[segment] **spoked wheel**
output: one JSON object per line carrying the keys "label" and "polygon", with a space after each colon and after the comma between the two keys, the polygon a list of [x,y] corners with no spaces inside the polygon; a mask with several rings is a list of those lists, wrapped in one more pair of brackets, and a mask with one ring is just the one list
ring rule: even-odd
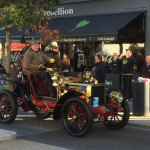
{"label": "spoked wheel", "polygon": [[5,90],[4,91],[0,91],[0,122],[3,123],[7,124],[11,123],[15,120],[18,110],[17,101],[13,94],[9,91]]}
{"label": "spoked wheel", "polygon": [[62,118],[63,124],[66,130],[73,136],[78,137],[82,137],[89,133],[92,128],[93,122],[93,116],[92,111],[90,107],[86,102],[81,99],[77,97],[75,97],[66,101],[64,105],[63,104],[62,113]]}
{"label": "spoked wheel", "polygon": [[125,101],[122,102],[122,103],[117,106],[119,106],[123,108],[124,110],[125,111],[121,111],[117,109],[112,108],[114,109],[108,109],[108,107],[106,111],[109,113],[110,113],[110,112],[114,114],[113,116],[106,117],[105,120],[106,124],[105,122],[104,124],[107,128],[116,130],[119,129],[123,128],[128,122],[130,113],[129,107],[127,102]]}
{"label": "spoked wheel", "polygon": [[52,114],[52,112],[38,113],[40,112],[33,112],[37,118],[42,119],[44,119],[49,118]]}

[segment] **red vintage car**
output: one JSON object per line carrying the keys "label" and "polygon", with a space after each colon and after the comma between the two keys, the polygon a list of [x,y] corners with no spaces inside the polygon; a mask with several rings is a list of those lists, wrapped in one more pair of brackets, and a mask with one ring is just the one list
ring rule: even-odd
{"label": "red vintage car", "polygon": [[129,107],[126,101],[129,95],[122,91],[105,91],[105,87],[104,84],[92,83],[91,76],[89,72],[87,72],[83,75],[80,74],[78,78],[72,77],[66,77],[55,72],[50,69],[51,77],[53,81],[53,85],[57,88],[57,98],[53,98],[49,97],[50,93],[46,88],[42,81],[37,78],[34,72],[29,71],[24,67],[23,60],[23,56],[20,56],[19,58],[25,71],[23,73],[27,75],[27,78],[22,81],[16,81],[18,82],[11,81],[15,88],[13,92],[5,90],[0,91],[0,122],[6,124],[12,123],[15,119],[18,111],[18,107],[22,108],[24,112],[33,111],[36,117],[43,119],[50,117],[53,113],[53,119],[56,120],[62,119],[62,122],[67,132],[76,137],[83,137],[91,131],[93,123],[101,122],[108,128],[117,130],[122,128],[128,123],[129,117]]}

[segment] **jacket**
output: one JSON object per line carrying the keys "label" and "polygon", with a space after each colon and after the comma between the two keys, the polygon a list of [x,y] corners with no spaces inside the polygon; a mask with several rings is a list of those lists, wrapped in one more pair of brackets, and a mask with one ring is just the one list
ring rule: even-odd
{"label": "jacket", "polygon": [[55,59],[55,60],[54,64],[51,64],[51,66],[53,69],[57,68],[57,71],[60,72],[62,71],[62,64],[61,59],[57,52],[55,52],[51,50],[47,51],[44,53],[49,57],[53,59]]}
{"label": "jacket", "polygon": [[104,83],[105,85],[105,75],[106,71],[105,68],[105,64],[102,62],[98,63],[95,64],[96,67],[95,72],[95,77],[97,81],[98,79],[98,83]]}
{"label": "jacket", "polygon": [[[108,67],[111,69],[111,73],[121,73],[122,71],[122,61],[119,59],[115,60],[111,60],[113,61],[110,63],[108,63]],[[115,65],[116,63],[116,67]]]}
{"label": "jacket", "polygon": [[50,61],[50,58],[46,55],[40,50],[36,51],[38,52],[33,51],[30,47],[26,52],[24,56],[24,64],[27,70],[35,72],[35,73],[40,72],[42,71],[40,70],[39,69],[39,65]]}
{"label": "jacket", "polygon": [[134,59],[133,55],[128,58],[124,58],[122,61],[123,65],[122,63],[122,73],[125,74],[133,73],[134,63],[135,59]]}
{"label": "jacket", "polygon": [[7,77],[9,77],[9,80],[13,80],[14,81],[18,80],[17,76],[19,73],[19,72],[15,67],[14,69],[10,68],[9,69],[6,74]]}
{"label": "jacket", "polygon": [[142,68],[140,73],[140,77],[146,78],[150,78],[150,66],[147,67],[147,64],[145,63]]}

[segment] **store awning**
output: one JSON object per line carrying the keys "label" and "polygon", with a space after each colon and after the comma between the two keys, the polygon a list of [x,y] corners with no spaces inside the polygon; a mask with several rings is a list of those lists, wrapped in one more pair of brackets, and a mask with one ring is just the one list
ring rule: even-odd
{"label": "store awning", "polygon": [[[18,39],[22,38],[22,36],[25,32],[26,30],[23,26],[21,33],[19,30],[18,32],[18,28],[17,30],[14,26],[11,28],[11,37],[12,39],[16,39],[20,38]],[[2,40],[5,41],[4,39],[6,38],[6,32],[5,25],[4,27],[1,23],[0,26],[0,43]]]}
{"label": "store awning", "polygon": [[[97,35],[101,36],[106,35],[104,36],[116,35],[118,34],[118,30],[119,30],[130,22],[142,13],[143,12],[135,12],[131,13],[127,13],[113,14],[109,14],[93,16],[70,18],[66,18],[56,19],[50,20],[49,25],[48,24],[49,29],[54,30],[59,29],[60,36],[65,37],[72,37],[79,36],[77,37],[84,36],[97,36]],[[29,35],[34,36],[38,35],[36,33],[36,32],[34,32]]]}

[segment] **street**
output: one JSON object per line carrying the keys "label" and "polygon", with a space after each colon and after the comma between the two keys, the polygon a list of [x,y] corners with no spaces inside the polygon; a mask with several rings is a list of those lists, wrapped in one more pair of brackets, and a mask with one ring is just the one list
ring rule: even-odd
{"label": "street", "polygon": [[[131,125],[127,125],[126,127],[122,129],[117,131],[108,129],[101,123],[97,123],[93,124],[93,128],[91,132],[86,136],[82,138],[76,138],[69,135],[65,130],[60,119],[60,121],[55,121],[51,118],[44,120],[40,120],[37,118],[31,113],[23,113],[19,112],[17,117],[15,121],[11,124],[8,125],[4,124],[0,124],[0,129],[4,129],[13,131],[17,132],[17,138],[16,140],[8,141],[4,141],[0,143],[0,150],[1,150],[1,145],[6,148],[4,149],[6,150],[9,146],[12,150],[15,143],[21,144],[20,145],[19,150],[25,149],[25,147],[29,147],[32,142],[35,142],[48,145],[53,146],[52,149],[55,149],[55,147],[60,147],[61,150],[63,148],[76,150],[78,149],[83,150],[95,150],[99,149],[106,150],[110,149],[113,150],[119,149],[124,150],[128,149],[129,150],[149,150],[150,145],[149,138],[150,132],[150,128],[143,127]],[[22,144],[21,143],[24,143],[24,145]],[[40,148],[40,146],[37,147]]]}

